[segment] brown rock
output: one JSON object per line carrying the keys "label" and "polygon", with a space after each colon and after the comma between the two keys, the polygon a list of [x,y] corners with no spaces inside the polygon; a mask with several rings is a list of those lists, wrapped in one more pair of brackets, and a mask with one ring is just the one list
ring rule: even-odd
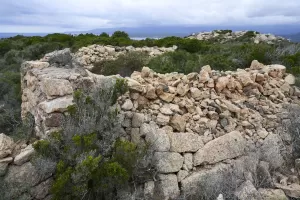
{"label": "brown rock", "polygon": [[174,115],[176,116],[173,116],[170,122],[171,127],[172,127],[176,130],[180,132],[184,132],[185,130],[186,125],[186,121],[185,117],[178,115]]}

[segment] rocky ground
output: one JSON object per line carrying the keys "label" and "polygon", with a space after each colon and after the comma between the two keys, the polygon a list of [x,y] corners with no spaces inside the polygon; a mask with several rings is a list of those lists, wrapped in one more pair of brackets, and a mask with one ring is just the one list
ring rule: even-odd
{"label": "rocky ground", "polygon": [[[254,60],[249,68],[223,72],[212,70],[210,66],[203,66],[199,73],[181,74],[175,72],[168,74],[159,74],[146,67],[126,78],[128,82],[129,92],[117,99],[122,121],[123,137],[139,145],[150,143],[153,153],[152,162],[157,171],[157,175],[136,188],[142,199],[229,199],[236,198],[242,200],[277,199],[300,198],[299,173],[299,160],[291,157],[292,151],[293,139],[287,127],[293,122],[289,111],[299,109],[300,90],[294,86],[295,80],[294,76],[286,73],[286,68],[281,65],[265,65]],[[45,138],[49,132],[59,129],[62,114],[73,101],[72,92],[79,88],[92,88],[111,83],[117,76],[107,77],[91,73],[76,62],[77,56],[71,55],[68,49],[50,54],[41,60],[25,62],[22,66],[22,116],[29,112],[35,117],[36,133],[40,138]],[[31,181],[29,185],[33,188],[45,186],[50,182],[49,176],[27,179],[30,174],[35,173],[29,160],[33,152],[31,145],[16,145],[21,153],[15,153],[14,142],[6,136],[2,134],[0,138],[0,163],[4,180],[10,180]],[[34,192],[23,193],[37,199],[42,199],[47,196],[47,188],[39,198]],[[132,197],[130,193],[124,193],[124,199]]]}
{"label": "rocky ground", "polygon": [[[234,31],[236,32],[227,31],[225,32],[220,30],[216,30],[216,31],[207,32],[193,33],[192,35],[188,36],[188,38],[202,40],[210,40],[214,39],[218,41],[218,42],[222,42],[234,41],[239,39],[246,35],[248,31]],[[260,43],[265,43],[272,44],[276,42],[284,41],[288,41],[288,40],[282,37],[273,35],[274,34],[263,34],[255,32],[254,31],[254,36],[250,36],[252,41],[257,44]]]}

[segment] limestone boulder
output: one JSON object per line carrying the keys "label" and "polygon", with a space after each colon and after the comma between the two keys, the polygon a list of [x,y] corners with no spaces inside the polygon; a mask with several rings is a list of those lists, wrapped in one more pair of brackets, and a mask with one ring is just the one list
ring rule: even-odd
{"label": "limestone boulder", "polygon": [[296,198],[296,199],[300,198],[300,185],[294,183],[290,185],[287,185],[275,184],[276,188],[283,190],[286,195],[291,198]]}
{"label": "limestone boulder", "polygon": [[48,78],[41,81],[43,91],[47,96],[50,99],[58,96],[62,96],[69,95],[73,94],[73,89],[70,82],[68,80],[60,79],[52,79]]}
{"label": "limestone boulder", "polygon": [[14,160],[14,164],[16,165],[20,165],[24,164],[24,163],[29,161],[33,156],[35,152],[35,151],[32,145],[28,145],[26,148],[21,151],[21,153],[16,156]]}
{"label": "limestone boulder", "polygon": [[43,59],[51,64],[57,64],[66,65],[70,65],[72,60],[71,52],[69,48],[65,48],[67,49],[59,50],[46,54]]}
{"label": "limestone boulder", "polygon": [[146,91],[144,90],[146,90],[144,86],[142,85],[137,81],[131,78],[126,77],[127,82],[129,90],[133,92],[137,92],[142,93]]}
{"label": "limestone boulder", "polygon": [[13,150],[15,145],[13,139],[6,135],[2,133],[0,135],[0,159],[10,155],[11,154]]}
{"label": "limestone boulder", "polygon": [[155,181],[154,196],[153,200],[154,199],[167,200],[172,199],[176,199],[180,194],[180,192],[177,180],[177,176],[174,174],[161,174],[157,177],[160,179],[156,182]]}
{"label": "limestone boulder", "polygon": [[264,65],[256,60],[253,60],[251,63],[250,69],[253,70],[259,70],[263,68],[264,66]]}
{"label": "limestone boulder", "polygon": [[[143,129],[146,129],[148,130],[145,138],[146,142],[150,144],[152,149],[155,151],[166,152],[170,150],[170,140],[165,130],[161,129],[152,129],[151,127],[147,127],[147,128],[143,124]],[[149,126],[151,126],[150,124]]]}
{"label": "limestone boulder", "polygon": [[[178,153],[174,152],[155,152],[154,155],[153,159],[153,163],[157,170],[161,173],[169,173],[178,172],[182,167],[184,158]],[[176,176],[176,180],[177,182],[177,178]]]}
{"label": "limestone boulder", "polygon": [[182,133],[171,133],[169,134],[170,142],[171,146],[170,151],[181,153],[186,152],[195,152],[197,151],[204,146],[202,139],[199,135],[192,133],[184,133],[180,132]]}
{"label": "limestone boulder", "polygon": [[261,188],[257,191],[260,193],[262,200],[288,200],[288,198],[285,194],[283,190],[279,189],[271,189]]}
{"label": "limestone boulder", "polygon": [[209,81],[211,72],[211,67],[208,65],[202,67],[200,72],[199,75],[199,82],[201,83],[205,83]]}
{"label": "limestone boulder", "polygon": [[284,149],[284,145],[280,137],[280,135],[274,134],[269,134],[265,139],[262,144],[260,148],[261,156],[261,160],[265,161],[270,163],[270,167],[277,169],[278,168],[284,165],[285,162],[282,154],[281,153],[282,149]]}
{"label": "limestone boulder", "polygon": [[[205,199],[209,194],[212,199],[217,199],[219,192],[224,192],[224,183],[229,181],[232,183],[231,184],[235,185],[235,182],[230,178],[234,178],[232,175],[232,170],[230,166],[230,165],[221,164],[217,164],[217,165],[213,167],[208,169],[204,169],[197,171],[194,172],[181,181],[181,193],[186,196],[188,200],[201,199]],[[201,187],[201,192],[199,192],[199,191]]]}
{"label": "limestone boulder", "polygon": [[239,186],[235,192],[235,196],[240,200],[262,200],[260,193],[258,192],[251,182],[252,181],[248,181],[250,180],[246,181]]}
{"label": "limestone boulder", "polygon": [[47,113],[50,114],[48,113],[58,112],[62,112],[66,111],[68,106],[73,105],[73,96],[66,96],[64,97],[58,98],[50,101],[46,101],[39,104],[38,106]]}
{"label": "limestone boulder", "polygon": [[197,151],[194,156],[194,166],[197,166],[206,163],[212,164],[228,159],[236,158],[236,157],[244,155],[245,152],[246,142],[241,133],[237,131],[233,131],[207,143],[205,146]]}

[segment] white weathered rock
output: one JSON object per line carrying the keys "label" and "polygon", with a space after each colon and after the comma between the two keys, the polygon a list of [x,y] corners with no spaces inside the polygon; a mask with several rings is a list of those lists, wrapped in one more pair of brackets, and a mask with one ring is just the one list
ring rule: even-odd
{"label": "white weathered rock", "polygon": [[133,104],[131,100],[130,99],[126,99],[126,100],[123,104],[121,108],[124,110],[131,110],[133,108]]}
{"label": "white weathered rock", "polygon": [[8,156],[12,153],[13,150],[15,145],[13,139],[8,136],[4,135],[6,134],[1,133],[0,136],[0,159],[3,158],[4,158]]}
{"label": "white weathered rock", "polygon": [[161,173],[169,173],[178,172],[181,168],[183,164],[183,158],[179,153],[171,152],[155,152],[154,155],[153,159],[153,163],[157,170]]}
{"label": "white weathered rock", "polygon": [[167,125],[169,122],[170,121],[170,117],[162,114],[160,113],[159,113],[156,119],[157,124],[162,125]]}
{"label": "white weathered rock", "polygon": [[268,135],[269,134],[265,129],[261,129],[257,131],[258,136],[263,139],[265,139]]}
{"label": "white weathered rock", "polygon": [[170,141],[171,145],[170,151],[181,153],[184,152],[195,152],[197,151],[204,146],[202,139],[199,135],[191,133],[184,133],[180,132],[182,133],[173,133],[169,134]]}
{"label": "white weathered rock", "polygon": [[133,92],[138,92],[143,93],[145,90],[145,88],[137,81],[131,78],[126,77],[127,82],[129,90]]}
{"label": "white weathered rock", "polygon": [[286,76],[284,80],[286,80],[284,81],[291,85],[294,85],[296,80],[295,81],[295,76],[291,74],[290,74]]}
{"label": "white weathered rock", "polygon": [[39,104],[38,106],[42,109],[47,113],[59,112],[63,112],[66,111],[68,106],[73,105],[73,96],[67,96],[59,98],[50,101],[46,101]]}
{"label": "white weathered rock", "polygon": [[43,90],[46,94],[47,96],[51,98],[53,96],[62,96],[69,95],[73,94],[73,89],[70,82],[68,80],[60,79],[52,79],[49,78],[42,80],[42,86]]}
{"label": "white weathered rock", "polygon": [[16,156],[14,160],[14,164],[16,165],[20,165],[24,164],[24,163],[29,161],[31,159],[35,152],[34,147],[33,149],[32,145],[28,145],[26,148],[21,151],[21,153]]}
{"label": "white weathered rock", "polygon": [[194,166],[197,166],[202,164],[205,163],[213,164],[219,162],[223,160],[230,159],[240,156],[244,155],[245,151],[246,142],[241,133],[237,131],[232,131],[234,132],[229,133],[218,138],[212,141],[207,143],[204,147],[198,150],[194,155]]}

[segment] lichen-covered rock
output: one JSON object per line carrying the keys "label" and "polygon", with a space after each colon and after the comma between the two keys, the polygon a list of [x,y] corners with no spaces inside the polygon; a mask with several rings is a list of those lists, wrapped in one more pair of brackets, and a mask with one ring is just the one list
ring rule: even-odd
{"label": "lichen-covered rock", "polygon": [[13,158],[12,157],[8,157],[6,158],[0,159],[0,177],[5,175],[7,171],[8,167],[8,166],[13,160]]}
{"label": "lichen-covered rock", "polygon": [[240,200],[262,200],[260,194],[249,180],[240,185],[235,192],[235,196]]}
{"label": "lichen-covered rock", "polygon": [[204,146],[202,139],[199,135],[191,133],[178,133],[174,132],[174,133],[169,134],[171,146],[170,151],[181,153],[184,152],[195,152],[197,151]]}
{"label": "lichen-covered rock", "polygon": [[279,189],[272,189],[260,188],[258,191],[260,194],[262,198],[262,200],[288,200],[288,198],[285,194],[283,190]]}
{"label": "lichen-covered rock", "polygon": [[261,148],[260,146],[261,155],[261,159],[270,163],[270,166],[276,169],[282,166],[284,163],[285,162],[282,153],[281,155],[281,150],[283,147],[283,143],[279,135],[275,134],[269,134],[263,142]]}
{"label": "lichen-covered rock", "polygon": [[154,155],[153,159],[153,163],[157,170],[161,173],[169,173],[178,172],[181,168],[183,164],[183,158],[179,153],[171,152],[156,152]]}
{"label": "lichen-covered rock", "polygon": [[159,182],[158,180],[155,184],[155,188],[154,197],[153,199],[157,199],[164,200],[174,199],[180,195],[180,192],[177,180],[177,176],[174,174],[167,174],[169,175],[160,174],[159,177]]}
{"label": "lichen-covered rock", "polygon": [[223,160],[230,159],[240,156],[244,155],[245,152],[246,142],[241,133],[237,131],[233,131],[233,132],[227,134],[209,142],[202,148],[197,151],[194,156],[194,166],[197,166],[206,163],[213,164],[219,162]]}

